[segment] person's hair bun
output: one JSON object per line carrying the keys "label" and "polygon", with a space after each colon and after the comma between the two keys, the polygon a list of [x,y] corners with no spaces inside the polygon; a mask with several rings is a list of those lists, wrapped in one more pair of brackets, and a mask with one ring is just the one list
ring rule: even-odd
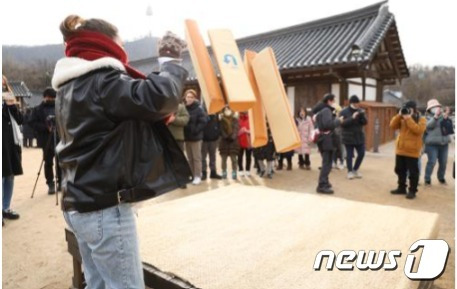
{"label": "person's hair bun", "polygon": [[85,21],[84,19],[77,15],[68,15],[61,24],[60,27],[61,32],[65,40],[70,36],[77,30],[79,26],[83,25]]}

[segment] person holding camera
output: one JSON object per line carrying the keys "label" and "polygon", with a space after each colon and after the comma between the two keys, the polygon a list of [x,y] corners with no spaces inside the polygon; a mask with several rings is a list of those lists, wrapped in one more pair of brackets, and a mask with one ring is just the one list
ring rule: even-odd
{"label": "person holding camera", "polygon": [[66,223],[75,234],[82,259],[86,288],[144,288],[143,269],[139,252],[135,215],[131,204],[149,199],[176,189],[192,180],[192,175],[186,159],[167,126],[170,118],[177,110],[188,73],[180,64],[181,53],[186,43],[169,31],[158,43],[160,71],[146,76],[129,65],[127,54],[123,48],[123,43],[115,26],[103,19],[83,19],[76,15],[70,15],[59,25],[65,44],[65,57],[57,62],[52,81],[53,87],[57,89],[56,111],[57,127],[61,138],[57,150],[63,173],[63,193],[62,206]]}
{"label": "person holding camera", "polygon": [[[43,102],[38,106],[33,109],[29,122],[30,126],[36,131],[37,137],[37,145],[42,149],[43,153],[44,166],[46,182],[48,186],[48,194],[51,195],[56,193],[56,187],[55,185],[53,165],[54,165],[55,149],[58,142],[59,138],[55,129],[55,105],[56,91],[52,88],[46,88],[43,93]],[[56,162],[57,180],[57,191],[61,191],[61,172],[59,164]]]}
{"label": "person holding camera", "polygon": [[425,152],[427,155],[428,160],[426,165],[425,174],[425,185],[431,185],[431,177],[436,163],[438,160],[438,169],[437,176],[440,184],[446,184],[445,174],[446,170],[448,154],[448,148],[450,140],[450,135],[454,134],[453,126],[452,122],[449,118],[450,111],[449,106],[443,111],[440,103],[436,99],[428,100],[426,113],[427,123],[425,137]]}
{"label": "person holding camera", "polygon": [[[395,172],[398,177],[398,185],[397,189],[391,191],[392,194],[406,194],[406,198],[410,199],[414,199],[416,196],[419,177],[419,171],[418,160],[422,149],[423,137],[426,127],[426,122],[425,118],[421,116],[417,110],[417,104],[413,101],[408,101],[400,110],[398,114],[391,119],[390,127],[395,130],[399,130],[399,134],[396,141],[396,155]],[[407,192],[406,179],[409,174],[409,188]]]}
{"label": "person holding camera", "polygon": [[[363,128],[367,123],[367,121],[364,110],[359,107],[360,100],[356,95],[352,95],[349,100],[349,106],[343,110],[340,114],[343,118],[341,126],[342,128],[342,141],[346,148],[346,157],[348,172],[347,178],[351,180],[355,178],[363,178],[359,171],[361,165],[365,154],[365,136]],[[353,165],[354,149],[357,153],[357,157]]]}

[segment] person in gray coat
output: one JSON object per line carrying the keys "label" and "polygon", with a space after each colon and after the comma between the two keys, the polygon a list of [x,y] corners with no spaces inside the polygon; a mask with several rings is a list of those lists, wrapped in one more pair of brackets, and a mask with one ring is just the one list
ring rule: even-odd
{"label": "person in gray coat", "polygon": [[441,184],[446,184],[445,176],[448,154],[448,148],[450,140],[450,135],[454,133],[452,122],[449,118],[449,107],[443,112],[441,104],[436,99],[428,100],[427,107],[427,111],[426,113],[427,121],[425,137],[425,151],[428,159],[425,171],[425,185],[431,185],[431,177],[436,163],[438,160],[438,170],[437,175],[438,179]]}

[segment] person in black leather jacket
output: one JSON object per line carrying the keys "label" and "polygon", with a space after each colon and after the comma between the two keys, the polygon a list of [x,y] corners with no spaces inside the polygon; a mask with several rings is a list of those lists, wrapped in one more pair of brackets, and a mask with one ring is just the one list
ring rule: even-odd
{"label": "person in black leather jacket", "polygon": [[57,91],[56,110],[57,127],[60,137],[57,151],[63,174],[62,184],[64,217],[77,238],[88,288],[121,287],[144,288],[134,215],[130,203],[148,199],[173,190],[192,180],[191,172],[184,155],[166,126],[167,118],[177,110],[187,72],[178,62],[184,42],[169,32],[159,43],[159,61],[161,65],[160,73],[145,76],[130,66],[116,27],[101,19],[84,19],[71,14],[62,23],[60,28],[64,37],[66,57],[57,62],[52,82]]}
{"label": "person in black leather jacket", "polygon": [[313,112],[316,126],[320,131],[317,143],[320,154],[321,152],[322,163],[317,190],[318,193],[333,194],[332,186],[329,181],[329,177],[332,167],[332,157],[335,145],[335,137],[334,132],[335,128],[339,126],[342,118],[335,118],[333,114],[335,100],[335,96],[332,94],[326,94],[321,102],[316,105],[313,109]]}

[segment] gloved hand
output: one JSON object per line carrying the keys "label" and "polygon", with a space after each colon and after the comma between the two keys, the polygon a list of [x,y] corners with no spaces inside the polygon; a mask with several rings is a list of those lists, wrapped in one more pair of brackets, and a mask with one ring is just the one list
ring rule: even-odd
{"label": "gloved hand", "polygon": [[187,47],[187,45],[185,41],[181,39],[175,34],[169,31],[168,31],[162,38],[159,42],[158,47],[159,53],[159,57],[168,57],[180,59],[182,51]]}

